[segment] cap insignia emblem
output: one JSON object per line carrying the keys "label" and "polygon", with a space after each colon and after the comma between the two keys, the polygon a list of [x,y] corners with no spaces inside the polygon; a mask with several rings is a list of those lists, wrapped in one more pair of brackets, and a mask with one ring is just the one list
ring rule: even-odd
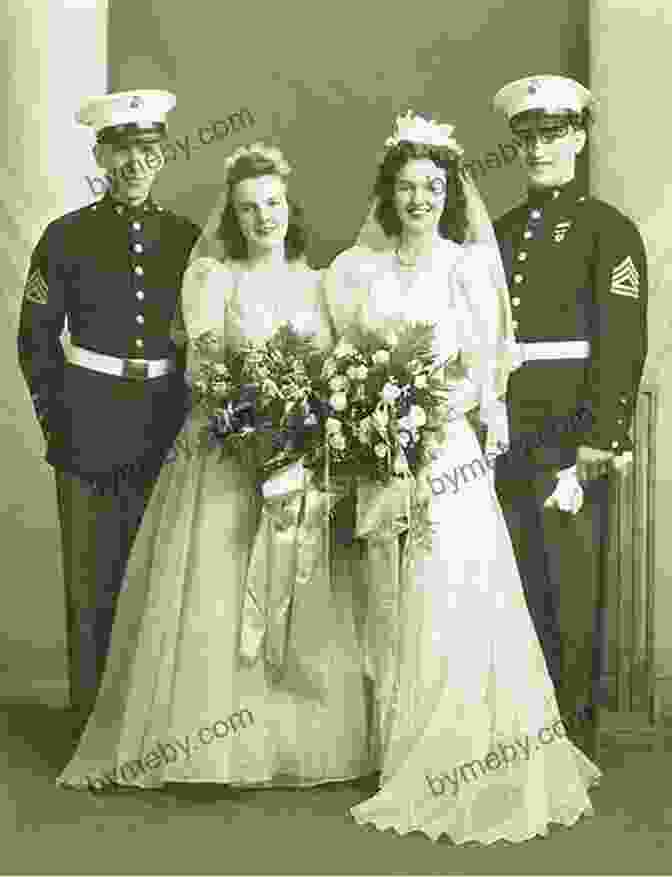
{"label": "cap insignia emblem", "polygon": [[130,99],[129,104],[130,109],[140,109],[143,105],[143,99],[139,96],[135,96]]}

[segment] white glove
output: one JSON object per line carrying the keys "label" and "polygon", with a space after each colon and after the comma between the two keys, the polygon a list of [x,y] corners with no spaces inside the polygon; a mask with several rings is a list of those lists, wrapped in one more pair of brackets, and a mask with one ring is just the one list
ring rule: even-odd
{"label": "white glove", "polygon": [[631,465],[633,461],[633,455],[631,451],[627,451],[619,455],[614,457],[611,462],[612,468],[617,472],[625,472]]}
{"label": "white glove", "polygon": [[487,429],[485,448],[485,453],[498,453],[501,445],[508,446],[509,442],[509,428],[508,415],[505,401],[501,399],[495,399],[489,405],[485,414]]}
{"label": "white glove", "polygon": [[576,465],[559,471],[556,477],[558,482],[554,491],[546,500],[544,504],[544,508],[556,508],[561,511],[569,512],[574,515],[578,513],[582,507],[584,499],[584,491],[576,476]]}

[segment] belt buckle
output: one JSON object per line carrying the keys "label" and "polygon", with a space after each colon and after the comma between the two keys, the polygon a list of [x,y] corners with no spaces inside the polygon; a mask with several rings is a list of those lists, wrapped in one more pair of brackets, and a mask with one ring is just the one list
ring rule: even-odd
{"label": "belt buckle", "polygon": [[144,380],[148,378],[149,372],[149,362],[145,360],[124,359],[123,362],[122,373],[121,377],[136,380]]}

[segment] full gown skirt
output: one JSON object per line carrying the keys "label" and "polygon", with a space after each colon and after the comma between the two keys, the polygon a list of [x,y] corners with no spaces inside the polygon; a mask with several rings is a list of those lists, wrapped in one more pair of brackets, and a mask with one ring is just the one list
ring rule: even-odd
{"label": "full gown skirt", "polygon": [[[457,844],[475,840],[486,845],[500,839],[516,842],[547,834],[550,823],[570,825],[593,810],[586,790],[599,778],[600,770],[567,738],[541,648],[528,612],[510,540],[493,484],[493,457],[485,457],[470,422],[463,415],[453,421],[439,459],[431,465],[430,515],[435,528],[429,553],[406,539],[397,594],[391,593],[389,572],[380,543],[369,542],[370,611],[377,614],[368,641],[368,666],[374,668],[382,759],[380,791],[351,810],[356,822],[404,834],[419,830],[434,840],[445,834]],[[446,240],[435,252],[429,265],[412,277],[401,269],[393,253],[377,253],[359,246],[341,255],[332,266],[326,287],[335,323],[342,330],[350,320],[362,321],[370,328],[394,332],[406,321],[425,320],[436,324],[439,352],[444,360],[461,349],[467,362],[478,363],[480,330],[472,320],[492,291],[488,249],[481,245],[459,246]],[[385,626],[392,635],[376,635]]]}
{"label": "full gown skirt", "polygon": [[[319,643],[310,662],[316,673],[307,677],[301,662],[289,652],[282,670],[268,666],[262,653],[253,663],[240,659],[241,614],[249,559],[260,518],[260,502],[252,476],[234,459],[220,460],[218,452],[197,449],[190,457],[182,454],[164,465],[133,549],[115,620],[109,657],[97,703],[74,756],[57,781],[64,786],[101,788],[110,783],[151,788],[170,782],[212,782],[242,785],[309,785],[355,778],[373,770],[358,625],[365,595],[357,587],[357,559],[350,548],[333,546],[330,576],[324,564],[317,569],[304,604],[293,611],[313,614]],[[215,331],[223,344],[265,340],[282,322],[298,320],[301,328],[324,337],[318,273],[296,266],[281,289],[253,288],[245,274],[208,258],[193,263],[184,282],[184,308],[187,331],[192,339],[207,330]],[[191,415],[181,436],[194,436],[200,424]]]}

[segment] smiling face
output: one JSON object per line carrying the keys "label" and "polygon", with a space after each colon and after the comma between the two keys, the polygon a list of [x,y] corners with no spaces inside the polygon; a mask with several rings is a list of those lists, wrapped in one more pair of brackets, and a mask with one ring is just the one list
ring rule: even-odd
{"label": "smiling face", "polygon": [[414,235],[436,233],[446,203],[447,191],[447,172],[430,159],[411,159],[398,172],[394,189],[394,203],[402,228],[402,233]]}
{"label": "smiling face", "polygon": [[138,142],[121,145],[107,143],[95,145],[94,153],[98,164],[107,171],[111,179],[111,193],[119,200],[132,206],[143,203],[148,196],[158,174],[166,162],[159,142],[144,143]]}
{"label": "smiling face", "polygon": [[283,246],[289,223],[289,207],[285,182],[279,175],[268,175],[242,180],[233,187],[232,203],[241,232],[246,241],[249,254],[268,250]]}
{"label": "smiling face", "polygon": [[528,175],[530,185],[535,188],[547,188],[562,185],[574,179],[576,158],[585,146],[586,134],[583,129],[574,127],[566,115],[539,113],[526,113],[513,119],[511,123],[512,132],[519,143],[518,147],[521,159]]}

